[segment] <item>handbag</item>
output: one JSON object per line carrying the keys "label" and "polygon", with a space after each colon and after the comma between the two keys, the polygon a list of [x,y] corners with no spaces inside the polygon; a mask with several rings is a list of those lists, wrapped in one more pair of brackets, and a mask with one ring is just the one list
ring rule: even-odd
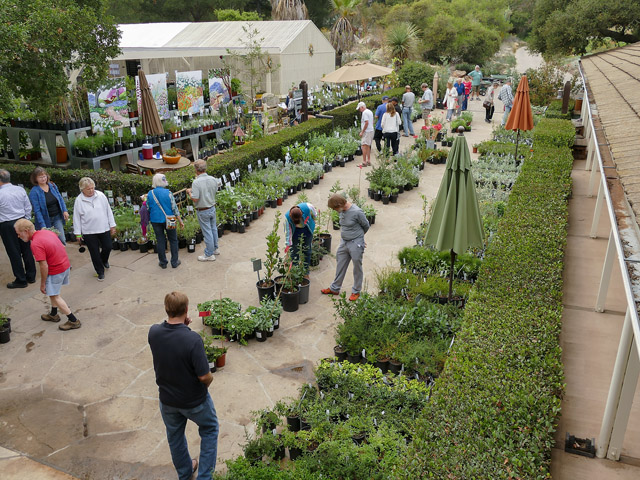
{"label": "handbag", "polygon": [[485,108],[489,108],[491,107],[491,103],[487,100],[484,100],[483,104],[481,105]]}
{"label": "handbag", "polygon": [[155,196],[155,192],[151,191],[153,192],[151,192],[153,196],[155,201],[165,216],[166,220],[166,228],[167,230],[171,230],[176,229],[177,225],[177,220],[175,215],[168,216]]}

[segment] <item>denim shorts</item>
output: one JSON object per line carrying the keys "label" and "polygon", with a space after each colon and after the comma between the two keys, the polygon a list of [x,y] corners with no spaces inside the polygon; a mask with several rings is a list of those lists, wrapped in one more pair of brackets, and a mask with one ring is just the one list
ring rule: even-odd
{"label": "denim shorts", "polygon": [[48,276],[45,283],[45,290],[47,296],[56,296],[60,294],[61,288],[64,285],[69,285],[70,267],[66,270],[58,274]]}

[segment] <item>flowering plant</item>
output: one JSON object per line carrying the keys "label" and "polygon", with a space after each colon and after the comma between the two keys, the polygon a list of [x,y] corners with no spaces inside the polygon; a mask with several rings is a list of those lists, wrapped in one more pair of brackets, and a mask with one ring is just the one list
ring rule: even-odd
{"label": "flowering plant", "polygon": [[430,115],[428,117],[428,121],[427,125],[423,126],[421,133],[425,136],[427,140],[435,140],[438,133],[442,130],[443,126],[440,118]]}

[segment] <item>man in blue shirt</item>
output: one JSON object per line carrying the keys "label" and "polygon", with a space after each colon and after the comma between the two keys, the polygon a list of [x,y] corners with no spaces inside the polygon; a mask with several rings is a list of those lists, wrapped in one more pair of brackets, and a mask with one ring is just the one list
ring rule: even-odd
{"label": "man in blue shirt", "polygon": [[30,246],[30,242],[24,242],[19,239],[14,228],[16,221],[22,218],[30,219],[32,211],[31,204],[24,188],[10,183],[10,173],[4,169],[0,169],[0,234],[10,261],[15,280],[7,284],[7,288],[11,289],[27,287],[28,283],[34,283],[36,275],[35,261]]}
{"label": "man in blue shirt", "polygon": [[376,108],[375,117],[376,122],[375,126],[374,139],[378,152],[382,151],[381,139],[382,141],[383,135],[381,121],[382,121],[382,117],[386,111],[386,104],[388,103],[389,97],[385,95],[382,98],[382,104]]}
{"label": "man in blue shirt", "polygon": [[[179,480],[191,479],[194,473],[198,471],[197,480],[210,480],[216,465],[219,426],[214,404],[208,392],[208,388],[213,380],[205,352],[202,337],[187,326],[192,322],[188,315],[189,299],[184,293],[175,291],[165,295],[164,304],[168,319],[160,324],[153,325],[149,331],[148,340],[152,354],[156,380],[159,390],[159,405],[162,418],[165,424],[168,441],[174,466],[178,474]],[[201,439],[200,450],[200,466],[198,470],[198,460],[190,458],[185,432],[187,420],[191,420],[198,425]]]}

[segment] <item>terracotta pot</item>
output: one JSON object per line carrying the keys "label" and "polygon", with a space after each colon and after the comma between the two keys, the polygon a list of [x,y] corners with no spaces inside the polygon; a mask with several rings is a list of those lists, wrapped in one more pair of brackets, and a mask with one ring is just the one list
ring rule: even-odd
{"label": "terracotta pot", "polygon": [[66,147],[62,146],[56,146],[56,155],[57,163],[61,164],[66,163],[68,158],[67,151]]}
{"label": "terracotta pot", "polygon": [[180,155],[174,156],[163,155],[163,161],[168,164],[176,164],[180,161],[181,157]]}

